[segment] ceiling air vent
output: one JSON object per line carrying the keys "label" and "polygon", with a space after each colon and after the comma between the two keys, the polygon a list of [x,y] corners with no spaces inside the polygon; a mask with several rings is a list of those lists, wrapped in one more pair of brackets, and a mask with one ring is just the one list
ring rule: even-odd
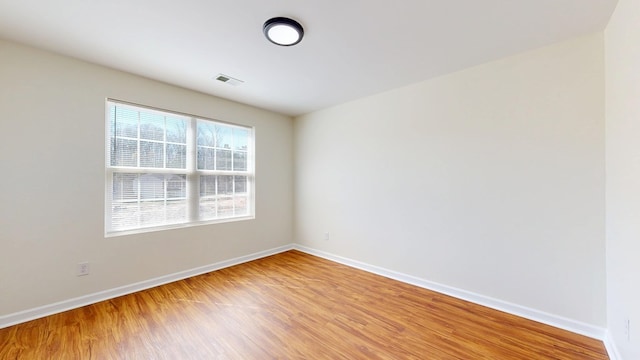
{"label": "ceiling air vent", "polygon": [[222,74],[218,74],[215,79],[218,81],[234,86],[238,86],[244,83],[244,81],[237,79],[227,75]]}

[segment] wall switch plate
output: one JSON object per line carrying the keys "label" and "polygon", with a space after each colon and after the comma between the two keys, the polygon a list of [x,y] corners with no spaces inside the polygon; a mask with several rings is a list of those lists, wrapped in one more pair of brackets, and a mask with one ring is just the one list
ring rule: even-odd
{"label": "wall switch plate", "polygon": [[90,270],[89,263],[90,262],[83,262],[77,264],[76,275],[78,276],[82,276],[89,275]]}
{"label": "wall switch plate", "polygon": [[330,239],[330,234],[328,231],[324,233],[324,240],[327,241]]}

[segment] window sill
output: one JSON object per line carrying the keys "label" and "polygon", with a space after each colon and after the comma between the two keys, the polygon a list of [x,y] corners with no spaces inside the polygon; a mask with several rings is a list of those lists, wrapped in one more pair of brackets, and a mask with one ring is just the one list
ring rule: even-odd
{"label": "window sill", "polygon": [[140,228],[124,230],[105,232],[104,236],[106,238],[131,235],[169,230],[188,228],[198,226],[209,225],[241,221],[252,220],[256,219],[254,215],[247,216],[227,218],[194,222],[157,226]]}

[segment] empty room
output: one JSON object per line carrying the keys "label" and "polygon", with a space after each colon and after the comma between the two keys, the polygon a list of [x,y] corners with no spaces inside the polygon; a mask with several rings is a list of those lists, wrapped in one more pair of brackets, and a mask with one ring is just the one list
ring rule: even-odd
{"label": "empty room", "polygon": [[2,359],[640,359],[640,93],[640,0],[328,1],[156,1],[0,0],[0,349]]}

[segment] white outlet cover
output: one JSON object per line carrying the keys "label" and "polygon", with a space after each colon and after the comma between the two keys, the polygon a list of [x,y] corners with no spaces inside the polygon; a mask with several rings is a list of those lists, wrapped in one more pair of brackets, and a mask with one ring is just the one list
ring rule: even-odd
{"label": "white outlet cover", "polygon": [[77,264],[76,275],[79,276],[84,276],[89,274],[90,270],[89,262],[82,262],[84,263],[79,263]]}

